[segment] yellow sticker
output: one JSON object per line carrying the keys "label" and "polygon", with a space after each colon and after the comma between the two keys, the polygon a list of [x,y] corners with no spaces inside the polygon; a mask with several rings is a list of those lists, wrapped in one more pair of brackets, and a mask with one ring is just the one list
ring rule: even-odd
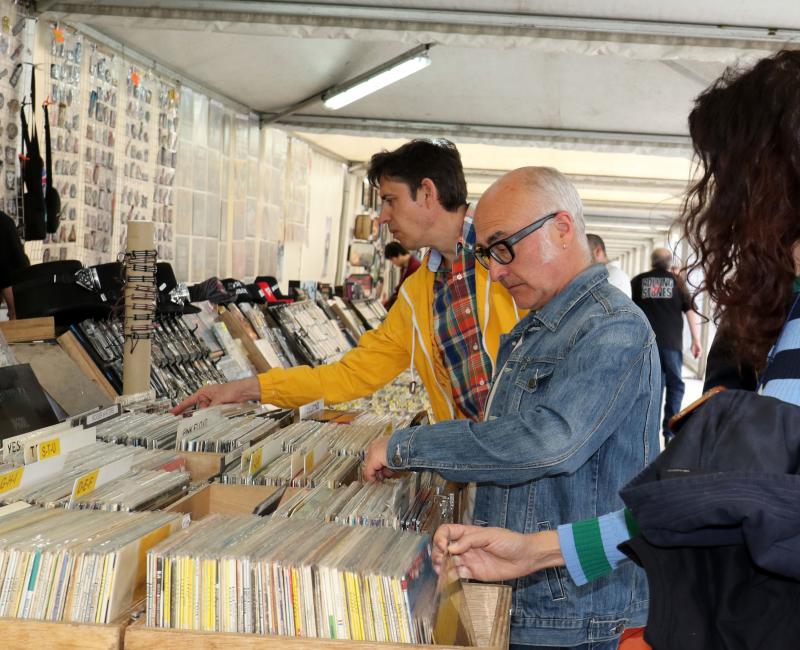
{"label": "yellow sticker", "polygon": [[14,489],[20,486],[23,474],[24,467],[20,467],[0,475],[0,494]]}
{"label": "yellow sticker", "polygon": [[39,444],[39,461],[61,455],[60,442],[60,438],[53,438]]}
{"label": "yellow sticker", "polygon": [[262,454],[263,448],[259,448],[253,452],[250,459],[250,474],[252,475],[260,469],[262,465]]}
{"label": "yellow sticker", "polygon": [[314,451],[308,453],[305,457],[304,462],[304,473],[309,474],[313,471],[314,465]]}
{"label": "yellow sticker", "polygon": [[77,499],[93,491],[97,481],[99,469],[96,469],[84,475],[77,479],[74,490],[74,493],[73,497]]}

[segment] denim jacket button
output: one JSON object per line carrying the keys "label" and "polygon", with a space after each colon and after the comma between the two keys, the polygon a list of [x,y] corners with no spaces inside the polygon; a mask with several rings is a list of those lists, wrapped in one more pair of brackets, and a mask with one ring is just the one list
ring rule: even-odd
{"label": "denim jacket button", "polygon": [[620,623],[615,626],[613,630],[613,634],[621,634],[625,629],[625,625],[622,623]]}

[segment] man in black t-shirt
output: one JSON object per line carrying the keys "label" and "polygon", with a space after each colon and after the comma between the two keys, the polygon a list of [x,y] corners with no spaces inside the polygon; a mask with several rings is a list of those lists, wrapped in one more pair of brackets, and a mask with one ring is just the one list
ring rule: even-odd
{"label": "man in black t-shirt", "polygon": [[15,222],[4,212],[0,211],[0,305],[4,299],[8,308],[9,319],[15,319],[15,313],[13,297],[11,286],[15,272],[30,265],[17,231]]}
{"label": "man in black t-shirt", "polygon": [[637,275],[631,282],[633,302],[644,312],[655,334],[660,358],[662,373],[662,391],[666,389],[666,399],[664,409],[663,432],[666,444],[673,436],[668,427],[668,420],[680,410],[685,388],[682,378],[683,314],[687,316],[692,338],[691,351],[695,359],[702,353],[699,338],[699,327],[696,314],[691,308],[691,299],[682,281],[669,270],[672,259],[671,251],[659,247],[652,252],[652,262],[653,270]]}

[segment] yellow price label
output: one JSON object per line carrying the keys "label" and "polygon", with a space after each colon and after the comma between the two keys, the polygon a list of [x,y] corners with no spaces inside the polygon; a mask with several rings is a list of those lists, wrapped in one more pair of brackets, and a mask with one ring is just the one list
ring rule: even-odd
{"label": "yellow price label", "polygon": [[74,498],[80,498],[94,490],[97,481],[99,469],[97,469],[84,475],[77,479],[74,490]]}
{"label": "yellow price label", "polygon": [[60,438],[55,438],[43,442],[39,444],[39,460],[43,460],[61,455]]}
{"label": "yellow price label", "polygon": [[262,465],[262,454],[263,448],[259,448],[252,453],[250,460],[250,471],[251,475],[258,471]]}
{"label": "yellow price label", "polygon": [[307,454],[304,460],[304,473],[309,474],[313,471],[314,465],[314,452],[312,451]]}
{"label": "yellow price label", "polygon": [[24,470],[24,467],[20,467],[0,475],[0,493],[4,493],[20,486]]}

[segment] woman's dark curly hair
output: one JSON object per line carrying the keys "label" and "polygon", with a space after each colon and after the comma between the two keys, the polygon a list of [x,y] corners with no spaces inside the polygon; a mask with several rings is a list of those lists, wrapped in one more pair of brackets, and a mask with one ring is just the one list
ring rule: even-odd
{"label": "woman's dark curly hair", "polygon": [[724,324],[738,360],[761,370],[786,317],[792,298],[792,283],[796,274],[792,248],[800,239],[800,51],[782,51],[744,72],[731,68],[697,98],[689,119],[689,127],[701,177],[689,189],[683,212],[684,234],[695,255],[688,265],[690,276],[703,275],[703,280],[694,287],[698,293],[705,289],[716,305],[715,321],[724,315]]}

